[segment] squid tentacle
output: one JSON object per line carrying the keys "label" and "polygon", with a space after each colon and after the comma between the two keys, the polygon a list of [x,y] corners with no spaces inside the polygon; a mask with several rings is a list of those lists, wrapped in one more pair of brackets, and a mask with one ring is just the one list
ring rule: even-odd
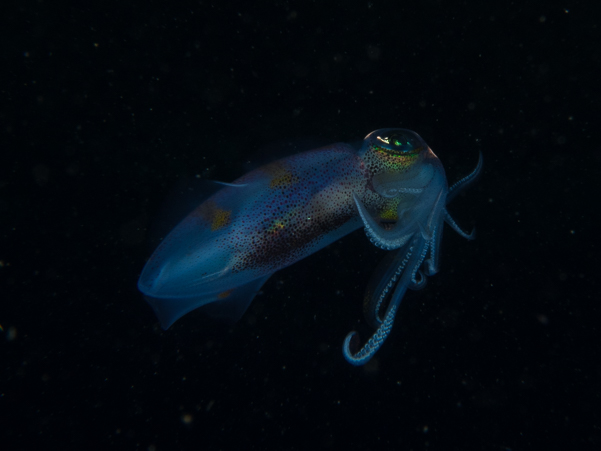
{"label": "squid tentacle", "polygon": [[465,232],[459,227],[455,221],[450,215],[446,209],[444,211],[444,219],[447,224],[457,233],[461,236],[466,239],[471,240],[475,239],[475,229],[472,229],[472,230],[469,234]]}
{"label": "squid tentacle", "polygon": [[383,322],[376,331],[370,338],[366,344],[355,354],[352,353],[350,349],[350,343],[352,339],[357,333],[356,331],[351,331],[346,337],[343,344],[343,354],[347,361],[353,365],[358,366],[365,364],[369,361],[381,346],[389,334],[392,328],[397,309],[397,305],[391,305],[388,310]]}
{"label": "squid tentacle", "polygon": [[466,188],[474,182],[478,177],[481,173],[483,165],[483,157],[480,151],[478,162],[476,166],[472,172],[455,183],[449,188],[446,201],[447,204],[461,191]]}

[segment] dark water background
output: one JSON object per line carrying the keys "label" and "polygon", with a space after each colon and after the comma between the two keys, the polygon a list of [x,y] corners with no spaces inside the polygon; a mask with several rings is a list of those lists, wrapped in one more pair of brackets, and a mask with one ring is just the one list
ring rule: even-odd
{"label": "dark water background", "polygon": [[[599,283],[600,49],[599,6],[592,2],[301,2],[123,2],[81,3],[26,1],[3,11],[0,99],[0,440],[3,449],[23,449],[35,443],[50,449],[228,450],[233,449],[507,450],[544,449],[598,449],[601,444],[601,388]],[[136,288],[137,278],[153,248],[149,231],[174,187],[195,176],[229,182],[241,175],[262,150],[285,140],[355,141],[383,126],[415,129],[441,158],[451,182],[471,171],[481,150],[486,162],[480,182],[452,203],[450,211],[464,228],[477,227],[478,240],[467,242],[447,228],[441,254],[441,270],[423,291],[407,294],[390,338],[370,364],[356,369],[345,362],[340,349],[345,334],[362,325],[361,295],[381,255],[360,230],[271,278],[240,323],[224,331],[194,312],[164,332]]]}

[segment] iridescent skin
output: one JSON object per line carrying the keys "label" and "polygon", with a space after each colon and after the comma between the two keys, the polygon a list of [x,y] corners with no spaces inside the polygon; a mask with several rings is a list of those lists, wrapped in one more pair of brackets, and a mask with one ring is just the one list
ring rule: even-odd
{"label": "iridescent skin", "polygon": [[317,251],[362,226],[373,244],[388,250],[398,249],[387,266],[378,271],[368,286],[365,305],[367,319],[377,330],[358,353],[351,352],[350,344],[355,332],[348,334],[343,346],[344,357],[354,365],[364,364],[372,357],[390,332],[398,307],[407,288],[416,289],[424,285],[425,276],[420,269],[424,264],[425,275],[437,273],[437,256],[444,220],[465,237],[472,238],[458,228],[444,207],[457,190],[472,182],[481,169],[481,157],[475,171],[449,189],[441,162],[418,134],[405,129],[381,129],[368,134],[359,152],[347,144],[338,143],[283,159],[257,169],[229,184],[203,202],[168,235],[148,261],[137,283],[165,329],[189,311],[204,306],[214,315],[236,320],[242,315],[260,288],[273,273]]}

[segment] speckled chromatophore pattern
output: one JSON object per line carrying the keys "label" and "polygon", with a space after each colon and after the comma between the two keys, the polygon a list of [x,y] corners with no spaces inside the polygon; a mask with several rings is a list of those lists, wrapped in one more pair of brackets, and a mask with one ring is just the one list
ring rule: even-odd
{"label": "speckled chromatophore pattern", "polygon": [[368,134],[359,152],[345,143],[338,143],[280,160],[259,168],[228,184],[204,201],[167,236],[148,261],[137,284],[165,329],[189,311],[204,306],[211,315],[235,320],[242,315],[259,289],[273,273],[313,253],[362,226],[374,245],[395,252],[389,257],[390,263],[379,269],[368,286],[364,303],[366,318],[376,330],[366,344],[355,352],[351,351],[356,333],[351,332],[344,341],[343,354],[350,363],[357,365],[365,363],[373,356],[390,332],[398,307],[407,288],[416,289],[423,285],[426,276],[437,272],[437,254],[444,220],[465,237],[471,237],[460,231],[446,211],[445,205],[455,191],[474,180],[481,167],[481,159],[474,172],[449,189],[441,162],[418,134],[405,129],[381,129]]}

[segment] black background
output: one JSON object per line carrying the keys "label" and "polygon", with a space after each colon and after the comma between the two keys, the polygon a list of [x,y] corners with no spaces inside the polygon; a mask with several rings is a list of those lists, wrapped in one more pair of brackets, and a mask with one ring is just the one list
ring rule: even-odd
{"label": "black background", "polygon": [[[1,40],[0,299],[0,441],[3,449],[21,449],[34,442],[51,449],[355,449],[450,450],[597,449],[601,446],[598,255],[600,29],[596,2],[249,2],[26,2],[3,11]],[[370,364],[355,369],[341,355],[342,339],[353,328],[367,334],[361,307],[362,293],[381,255],[360,230],[271,278],[240,322],[226,331],[193,312],[164,332],[136,288],[137,278],[154,245],[149,231],[176,185],[193,177],[230,181],[240,176],[263,149],[307,138],[351,143],[384,126],[417,130],[442,160],[451,183],[471,171],[481,150],[486,162],[481,180],[448,208],[463,228],[477,227],[477,240],[468,243],[447,228],[441,254],[441,269],[424,290],[407,294],[390,337]]]}

